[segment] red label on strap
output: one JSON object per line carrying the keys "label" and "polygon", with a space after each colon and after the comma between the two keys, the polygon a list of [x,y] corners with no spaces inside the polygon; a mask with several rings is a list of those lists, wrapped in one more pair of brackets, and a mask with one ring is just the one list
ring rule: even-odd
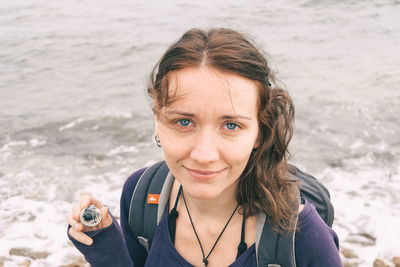
{"label": "red label on strap", "polygon": [[160,195],[158,194],[148,194],[148,198],[147,200],[148,204],[159,204]]}

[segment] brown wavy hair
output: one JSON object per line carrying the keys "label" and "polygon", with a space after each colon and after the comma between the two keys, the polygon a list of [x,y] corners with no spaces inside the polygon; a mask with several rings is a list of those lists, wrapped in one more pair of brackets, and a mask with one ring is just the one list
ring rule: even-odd
{"label": "brown wavy hair", "polygon": [[270,69],[266,58],[261,49],[257,49],[244,35],[231,29],[218,28],[207,31],[196,29],[192,29],[183,34],[181,38],[170,46],[152,71],[148,88],[148,95],[154,99],[153,112],[158,113],[161,109],[174,101],[174,97],[168,94],[168,73],[174,71],[188,67],[207,66],[226,72],[230,72],[255,81],[258,85],[259,93],[258,119],[259,125],[259,146],[252,152],[246,167],[239,180],[237,196],[237,201],[241,205],[246,216],[252,216],[261,211],[267,213],[271,226],[280,231],[287,231],[292,229],[297,209],[297,197],[296,182],[289,178],[289,167],[287,162],[288,146],[293,133],[294,107],[291,99],[286,91],[278,86],[273,74]]}

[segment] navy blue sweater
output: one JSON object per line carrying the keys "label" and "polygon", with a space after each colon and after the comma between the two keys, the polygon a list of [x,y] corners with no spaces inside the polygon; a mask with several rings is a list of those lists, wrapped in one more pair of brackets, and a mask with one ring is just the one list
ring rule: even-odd
{"label": "navy blue sweater", "polygon": [[[133,237],[128,223],[130,202],[133,191],[141,175],[145,169],[141,169],[132,174],[125,183],[122,192],[120,205],[121,215],[121,228],[117,222],[113,217],[113,223],[108,227],[104,229],[88,232],[86,233],[93,238],[94,243],[90,246],[79,243],[70,236],[69,237],[75,246],[80,250],[92,267],[129,267],[133,266],[138,267],[145,266],[182,266],[193,267],[178,252],[174,247],[169,234],[167,218],[167,208],[164,213],[155,233],[149,255],[138,243]],[[331,228],[326,225],[317,213],[313,205],[306,201],[305,206],[299,217],[299,227],[300,231],[296,233],[295,240],[295,245],[296,263],[298,267],[313,267],[317,266],[330,267],[335,267],[342,266],[338,250],[339,243],[337,235]],[[252,266],[256,267],[256,258],[255,247],[253,243],[238,259],[229,266]]]}

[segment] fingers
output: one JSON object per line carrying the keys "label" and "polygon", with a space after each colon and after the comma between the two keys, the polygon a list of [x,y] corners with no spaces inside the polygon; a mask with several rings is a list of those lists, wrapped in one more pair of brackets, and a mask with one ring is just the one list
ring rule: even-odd
{"label": "fingers", "polygon": [[82,210],[90,205],[93,205],[100,209],[101,208],[104,206],[102,202],[97,199],[93,197],[89,194],[85,194],[83,195],[82,195],[79,203],[80,207],[80,210]]}
{"label": "fingers", "polygon": [[77,231],[81,231],[83,230],[83,226],[79,221],[74,219],[72,214],[68,216],[68,222],[71,226],[73,228]]}
{"label": "fingers", "polygon": [[91,204],[93,204],[92,201],[93,197],[91,195],[87,194],[81,196],[80,203],[79,202],[80,206],[81,210],[82,210]]}
{"label": "fingers", "polygon": [[109,213],[107,207],[102,207],[101,210],[101,214],[102,218],[101,223],[103,228],[107,227],[112,224],[112,218]]}
{"label": "fingers", "polygon": [[79,221],[80,214],[82,211],[84,209],[90,205],[94,205],[98,208],[102,208],[104,206],[100,201],[88,194],[84,194],[86,195],[82,195],[80,200],[79,203],[74,205],[72,209],[72,216],[74,220]]}
{"label": "fingers", "polygon": [[99,210],[101,210],[101,215],[102,219],[106,219],[106,218],[110,217],[108,212],[108,208],[107,207],[103,207]]}
{"label": "fingers", "polygon": [[[81,204],[79,203],[77,204],[75,204],[72,209],[72,218],[77,221],[79,221],[80,214],[82,209],[81,208]],[[73,226],[72,224],[71,226]]]}
{"label": "fingers", "polygon": [[93,244],[93,239],[88,236],[84,233],[80,231],[76,231],[72,226],[69,230],[69,234],[76,240],[79,242],[89,246]]}
{"label": "fingers", "polygon": [[[74,230],[76,232],[84,232],[101,229],[106,227],[112,224],[112,218],[108,212],[108,208],[103,205],[102,202],[88,194],[85,194],[81,196],[80,202],[72,206],[72,214],[68,218],[68,222]],[[80,215],[85,208],[90,205],[94,205],[101,210],[102,220],[97,226],[91,227],[84,226],[80,221]]]}

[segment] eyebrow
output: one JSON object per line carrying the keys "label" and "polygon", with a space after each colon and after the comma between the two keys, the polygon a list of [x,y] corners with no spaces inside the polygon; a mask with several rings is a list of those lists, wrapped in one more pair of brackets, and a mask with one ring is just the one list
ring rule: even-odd
{"label": "eyebrow", "polygon": [[[165,111],[165,115],[170,115],[175,114],[182,115],[188,117],[195,117],[195,114],[191,113],[184,112],[175,110],[167,110],[169,111]],[[244,119],[251,120],[251,117],[246,116],[238,114],[234,114],[236,115],[224,115],[220,117],[223,119],[240,119],[238,118]]]}

